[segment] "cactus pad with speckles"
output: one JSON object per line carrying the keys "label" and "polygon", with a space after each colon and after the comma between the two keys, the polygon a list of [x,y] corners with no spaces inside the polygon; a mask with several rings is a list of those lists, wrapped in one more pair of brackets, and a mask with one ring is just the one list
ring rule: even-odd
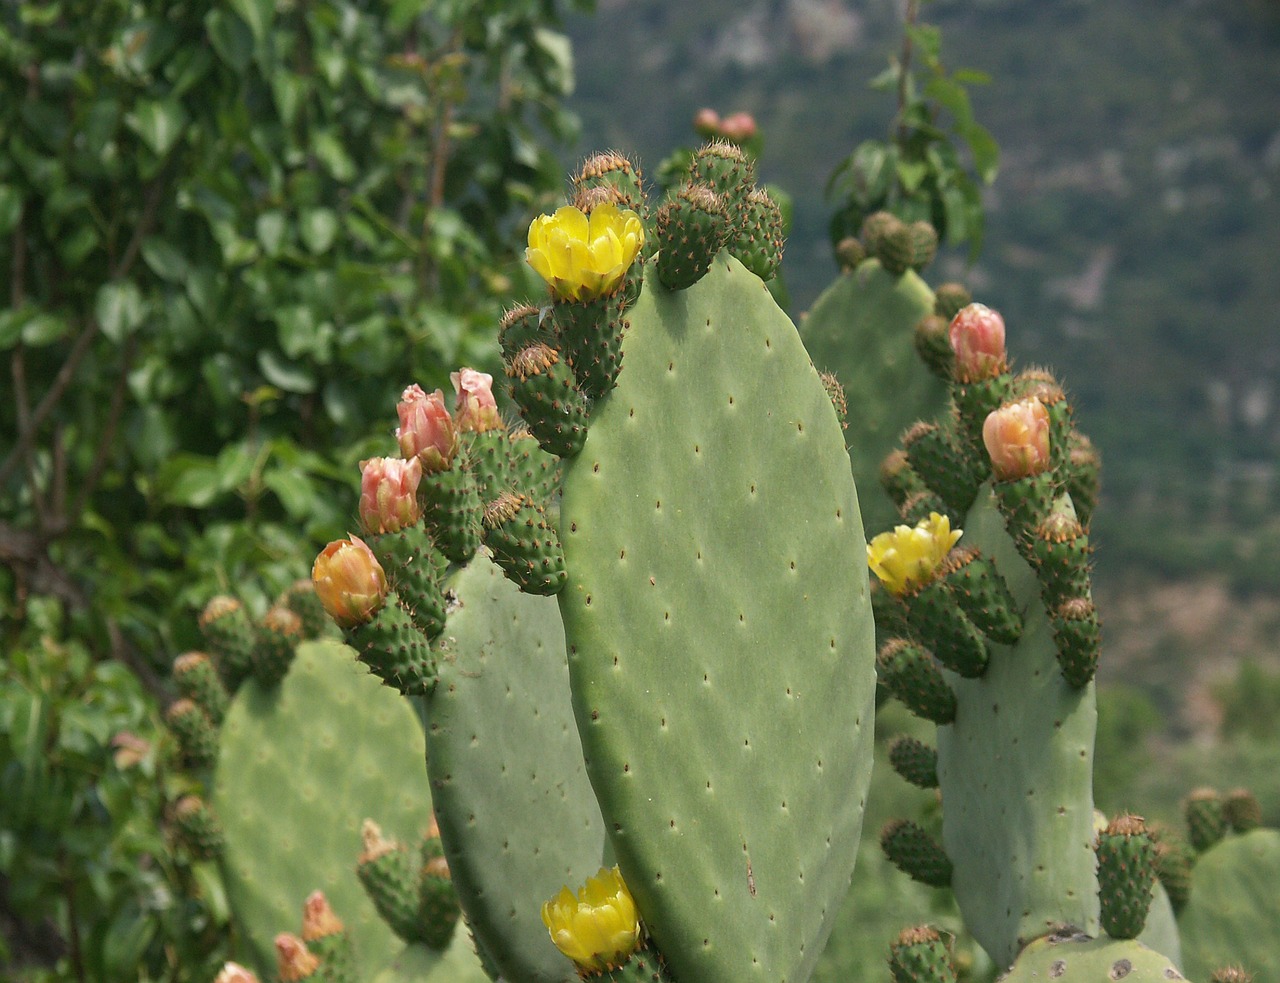
{"label": "cactus pad with speckles", "polygon": [[590,775],[622,873],[674,978],[701,982],[806,979],[823,946],[852,874],[870,768],[874,651],[863,532],[844,442],[830,399],[792,324],[772,301],[760,279],[722,253],[702,281],[673,293],[650,281],[632,311],[617,388],[596,406],[584,448],[566,467],[560,525],[570,582],[561,595],[575,708]]}
{"label": "cactus pad with speckles", "polygon": [[227,835],[223,866],[229,901],[255,960],[261,967],[274,966],[273,937],[295,923],[303,901],[312,890],[322,889],[351,931],[359,967],[366,973],[395,950],[397,942],[375,912],[354,874],[362,820],[370,816],[400,837],[413,840],[430,817],[431,804],[426,789],[422,729],[410,704],[355,662],[351,650],[333,642],[302,644],[287,677],[269,690],[251,679],[243,684],[225,717],[212,801]]}
{"label": "cactus pad with speckles", "polygon": [[441,679],[428,701],[428,755],[434,802],[452,876],[470,926],[505,978],[530,983],[555,983],[576,977],[570,964],[553,945],[539,916],[540,905],[566,884],[580,884],[600,867],[605,838],[602,820],[585,773],[581,746],[570,705],[563,632],[555,600],[522,593],[489,559],[479,555],[450,582],[460,601],[442,637]]}

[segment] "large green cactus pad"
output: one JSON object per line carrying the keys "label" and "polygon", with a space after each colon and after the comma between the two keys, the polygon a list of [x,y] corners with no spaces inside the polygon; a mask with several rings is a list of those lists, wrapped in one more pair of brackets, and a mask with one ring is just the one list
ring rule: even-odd
{"label": "large green cactus pad", "polygon": [[1093,683],[1077,690],[1064,682],[1056,660],[1054,642],[1034,572],[1017,553],[990,491],[984,488],[966,517],[961,544],[976,547],[995,562],[1024,612],[1024,634],[1014,646],[993,645],[989,667],[982,677],[968,680],[946,672],[958,698],[956,722],[938,729],[938,771],[944,794],[943,844],[955,867],[952,883],[968,927],[997,963],[1011,962],[1023,942],[1043,935],[1055,924],[1070,924],[1095,934],[1099,929],[1093,844],[1092,767],[1096,713]]}
{"label": "large green cactus pad", "polygon": [[489,977],[482,968],[466,931],[456,931],[450,946],[442,952],[434,950],[420,943],[404,947],[376,973],[367,978],[373,983],[488,983]]}
{"label": "large green cactus pad", "polygon": [[263,968],[274,966],[273,936],[282,931],[297,931],[304,901],[310,891],[321,888],[352,934],[358,968],[365,972],[386,960],[400,944],[377,915],[355,876],[362,820],[373,817],[389,834],[413,843],[429,820],[431,807],[425,779],[423,731],[410,704],[357,663],[351,649],[329,641],[302,645],[284,682],[268,691],[251,679],[242,686],[226,715],[212,801],[227,833],[223,867],[230,903],[256,963]]}
{"label": "large green cactus pad", "polygon": [[1186,970],[1192,979],[1206,979],[1215,968],[1229,964],[1241,965],[1260,981],[1280,979],[1280,835],[1276,829],[1256,829],[1247,833],[1228,836],[1201,855],[1193,868],[1191,893],[1178,918]]}
{"label": "large green cactus pad", "polygon": [[1113,940],[1108,938],[1062,937],[1047,937],[1038,939],[1027,946],[1007,973],[999,977],[999,983],[1043,983],[1048,980],[1063,983],[1104,983],[1123,980],[1127,983],[1168,983],[1184,979],[1169,959],[1135,940]]}
{"label": "large green cactus pad", "polygon": [[450,615],[441,646],[440,680],[429,700],[428,765],[437,816],[453,878],[472,929],[507,979],[531,983],[553,983],[576,978],[571,963],[554,947],[540,917],[540,905],[567,884],[574,890],[600,868],[605,837],[602,820],[584,770],[582,751],[570,703],[563,630],[555,600],[523,594],[490,560],[480,555],[451,581],[461,603]]}
{"label": "large green cactus pad", "polygon": [[596,407],[584,449],[566,468],[560,521],[570,582],[561,596],[574,701],[588,768],[624,876],[675,979],[701,983],[804,980],[820,953],[852,874],[870,768],[874,668],[864,537],[841,430],[826,392],[792,325],[757,278],[724,253],[696,286],[672,294],[650,279],[632,312],[617,388]]}
{"label": "large green cactus pad", "polygon": [[889,276],[873,258],[842,276],[819,297],[799,326],[802,338],[819,369],[834,372],[844,388],[848,406],[847,446],[859,491],[864,525],[870,534],[886,530],[898,521],[896,509],[878,483],[878,470],[883,459],[897,447],[902,432],[917,420],[937,417],[947,404],[947,386],[924,369],[914,349],[914,326],[933,311],[934,294],[918,275],[910,271],[899,277]]}

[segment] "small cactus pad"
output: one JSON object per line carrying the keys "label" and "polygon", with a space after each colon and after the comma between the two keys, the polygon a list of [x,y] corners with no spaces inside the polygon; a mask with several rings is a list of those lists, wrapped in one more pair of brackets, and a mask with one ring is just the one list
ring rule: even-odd
{"label": "small cactus pad", "polygon": [[968,926],[996,962],[1013,960],[1021,940],[1038,936],[1058,922],[1098,931],[1092,796],[1092,765],[1096,712],[1092,682],[1078,689],[1062,679],[1047,614],[1039,596],[1039,581],[1010,539],[992,496],[985,486],[963,523],[963,544],[977,548],[997,566],[1024,615],[1024,628],[1016,647],[992,643],[990,664],[982,677],[968,680],[947,673],[960,705],[954,724],[938,728],[938,772],[944,795],[943,844],[955,867],[952,883]]}
{"label": "small cactus pad", "polygon": [[1228,963],[1241,965],[1260,981],[1280,979],[1280,893],[1280,830],[1261,828],[1242,834],[1228,836],[1200,855],[1192,872],[1190,896],[1178,916],[1186,973],[1193,979],[1206,979],[1213,970]]}
{"label": "small cactus pad", "polygon": [[479,556],[450,582],[460,601],[440,641],[443,651],[439,683],[429,700],[428,753],[434,803],[453,879],[473,933],[505,978],[533,983],[558,983],[574,976],[571,965],[553,945],[539,915],[541,905],[565,885],[580,885],[600,867],[605,841],[603,822],[588,783],[570,701],[563,632],[555,600],[522,594],[489,559]]}
{"label": "small cactus pad", "polygon": [[274,964],[273,936],[279,929],[294,925],[304,899],[315,889],[322,889],[351,931],[360,968],[367,973],[396,947],[390,931],[378,918],[354,875],[363,818],[374,815],[398,836],[412,838],[432,808],[426,790],[422,729],[409,703],[366,672],[345,646],[329,642],[302,644],[284,681],[268,690],[252,680],[246,681],[229,709],[222,730],[222,745],[214,780],[213,803],[225,831],[224,874],[231,906],[260,967]]}
{"label": "small cactus pad", "polygon": [[1104,937],[1096,939],[1081,935],[1058,934],[1039,938],[1026,947],[1009,970],[998,978],[998,983],[1043,983],[1050,980],[1065,983],[1169,983],[1185,979],[1169,959],[1134,940],[1116,940]]}
{"label": "small cactus pad", "polygon": [[955,983],[956,973],[947,938],[931,926],[916,926],[902,931],[890,948],[889,966],[894,983]]}
{"label": "small cactus pad", "polygon": [[836,281],[818,299],[798,327],[817,367],[834,373],[844,387],[848,402],[848,428],[845,433],[868,535],[891,528],[899,520],[895,505],[878,487],[877,477],[882,462],[896,447],[900,435],[915,419],[936,417],[946,405],[947,391],[944,382],[922,369],[914,349],[914,327],[933,309],[934,299],[929,287],[911,271],[897,279],[888,275],[876,260],[868,260]]}
{"label": "small cactus pad", "polygon": [[570,581],[561,595],[575,710],[589,771],[623,875],[674,979],[705,983],[749,979],[803,980],[820,954],[852,872],[870,768],[874,665],[864,537],[843,438],[831,401],[794,328],[757,277],[723,252],[704,279],[677,294],[650,280],[632,312],[617,388],[595,408],[585,447],[566,465],[560,523]]}
{"label": "small cactus pad", "polygon": [[363,977],[373,983],[488,983],[490,977],[485,973],[466,933],[460,930],[455,935],[448,949],[440,953],[420,943],[406,946],[378,970]]}

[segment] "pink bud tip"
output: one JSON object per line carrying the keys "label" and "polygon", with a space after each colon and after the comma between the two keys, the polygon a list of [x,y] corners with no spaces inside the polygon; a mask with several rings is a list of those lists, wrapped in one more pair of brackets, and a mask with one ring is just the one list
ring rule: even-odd
{"label": "pink bud tip", "polygon": [[417,497],[418,488],[422,475],[422,464],[418,457],[407,460],[392,458],[373,458],[361,463],[362,476],[359,512],[363,531],[371,535],[393,532],[415,525],[422,516]]}
{"label": "pink bud tip", "polygon": [[451,374],[450,378],[457,394],[455,420],[458,430],[462,432],[473,431],[482,432],[502,427],[502,423],[492,391],[493,376],[468,368],[463,368]]}
{"label": "pink bud tip", "polygon": [[1000,314],[982,304],[971,303],[959,311],[951,321],[949,328],[950,343],[955,353],[955,371],[957,380],[965,384],[991,378],[1007,369],[1004,322]]}
{"label": "pink bud tip", "polygon": [[429,395],[416,383],[405,389],[397,406],[400,426],[395,432],[404,459],[420,458],[424,471],[432,473],[448,469],[456,450],[455,425],[445,405],[444,393],[438,389]]}

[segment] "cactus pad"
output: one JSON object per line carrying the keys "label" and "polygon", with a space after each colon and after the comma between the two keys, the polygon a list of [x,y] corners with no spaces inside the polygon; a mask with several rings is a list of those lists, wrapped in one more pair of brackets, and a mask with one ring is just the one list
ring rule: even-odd
{"label": "cactus pad", "polygon": [[480,556],[451,581],[462,605],[451,614],[444,637],[439,683],[429,700],[428,750],[433,796],[452,875],[472,931],[506,978],[534,983],[557,983],[574,977],[572,966],[553,945],[539,916],[540,905],[565,885],[579,884],[600,867],[605,837],[600,813],[588,784],[570,702],[563,633],[555,601],[521,593],[492,562]]}
{"label": "cactus pad", "polygon": [[1059,934],[1040,938],[1028,945],[1007,973],[998,978],[998,983],[1028,983],[1054,980],[1063,983],[1105,983],[1123,980],[1127,983],[1166,983],[1185,979],[1170,960],[1137,941]]}
{"label": "cactus pad", "polygon": [[212,801],[225,830],[224,873],[230,902],[256,961],[262,967],[274,965],[273,936],[295,922],[303,900],[317,887],[323,890],[352,933],[360,966],[367,972],[396,948],[391,932],[378,918],[354,875],[362,819],[373,814],[401,837],[414,838],[431,811],[425,788],[422,731],[410,704],[356,664],[350,649],[332,642],[300,645],[291,670],[280,685],[267,690],[252,679],[244,683],[226,715]]}
{"label": "cactus pad", "polygon": [[584,448],[566,467],[560,521],[570,582],[561,595],[575,708],[589,771],[623,875],[676,980],[804,980],[819,955],[851,876],[870,766],[874,672],[863,532],[842,433],[826,391],[793,327],[757,277],[723,253],[702,281],[676,294],[650,282],[632,312],[617,388],[597,406]]}

